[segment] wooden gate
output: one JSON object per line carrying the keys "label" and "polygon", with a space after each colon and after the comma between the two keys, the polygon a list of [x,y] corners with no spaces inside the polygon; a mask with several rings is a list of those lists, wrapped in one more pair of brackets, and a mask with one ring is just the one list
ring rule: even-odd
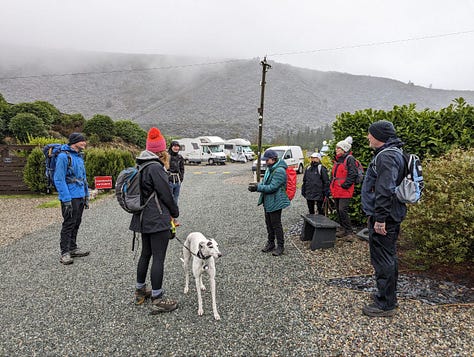
{"label": "wooden gate", "polygon": [[23,170],[27,161],[26,155],[22,155],[20,151],[30,151],[36,146],[32,145],[0,145],[0,194],[11,194],[32,193],[23,181]]}

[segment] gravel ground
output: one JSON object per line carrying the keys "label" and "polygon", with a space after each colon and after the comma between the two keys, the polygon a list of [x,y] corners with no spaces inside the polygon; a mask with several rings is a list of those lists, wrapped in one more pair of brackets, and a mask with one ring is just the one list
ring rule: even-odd
{"label": "gravel ground", "polygon": [[[337,243],[333,249],[311,251],[294,230],[306,208],[302,196],[297,196],[290,207],[284,211],[283,221],[288,233],[285,255],[277,257],[261,253],[260,249],[266,241],[262,207],[256,207],[257,195],[247,191],[246,185],[252,178],[250,163],[212,167],[208,166],[186,166],[187,172],[180,199],[181,218],[177,236],[182,240],[192,231],[199,231],[216,239],[225,255],[217,262],[217,287],[218,307],[222,321],[213,320],[209,291],[203,294],[204,316],[198,317],[194,283],[188,296],[183,294],[184,280],[180,258],[181,244],[176,240],[171,241],[167,258],[164,285],[168,297],[179,299],[179,308],[175,312],[154,316],[148,315],[148,306],[135,307],[132,302],[137,259],[131,249],[130,216],[120,208],[113,197],[94,202],[84,215],[78,242],[93,253],[88,257],[76,259],[72,266],[62,266],[58,261],[58,246],[60,223],[57,209],[28,209],[27,201],[0,200],[2,232],[0,252],[0,269],[2,273],[0,299],[1,308],[0,355],[98,355],[232,356],[267,355],[279,356],[340,355],[427,355],[472,356],[474,341],[474,317],[472,305],[432,306],[417,300],[401,298],[398,314],[392,318],[369,318],[361,315],[361,308],[369,299],[369,293],[327,284],[329,280],[371,274],[367,242]],[[38,220],[46,210],[52,220],[39,225]],[[12,222],[4,218],[13,213],[16,219]]]}

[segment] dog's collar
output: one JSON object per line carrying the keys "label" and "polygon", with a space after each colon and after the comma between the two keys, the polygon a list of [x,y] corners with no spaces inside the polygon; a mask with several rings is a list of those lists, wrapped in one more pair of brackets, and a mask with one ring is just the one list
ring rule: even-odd
{"label": "dog's collar", "polygon": [[196,256],[200,259],[206,260],[210,258],[212,256],[208,255],[210,256],[204,256],[201,250],[199,249],[197,254]]}

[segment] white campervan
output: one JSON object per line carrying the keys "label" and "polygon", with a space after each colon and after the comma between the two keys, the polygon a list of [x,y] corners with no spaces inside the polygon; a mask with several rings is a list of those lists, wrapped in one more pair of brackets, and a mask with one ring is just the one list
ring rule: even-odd
{"label": "white campervan", "polygon": [[[288,166],[293,168],[299,174],[303,173],[304,167],[304,159],[303,152],[300,146],[276,146],[274,147],[267,148],[277,152],[279,159],[283,159]],[[265,173],[266,163],[263,159],[261,162],[261,168],[260,170],[262,175]],[[257,160],[255,160],[251,169],[255,172],[257,164]]]}
{"label": "white campervan", "polygon": [[245,139],[237,138],[236,139],[232,139],[225,141],[224,146],[224,151],[226,155],[230,158],[231,162],[245,162],[253,160],[256,154],[250,149],[251,142]]}
{"label": "white campervan", "polygon": [[226,156],[224,152],[224,140],[217,136],[202,136],[195,138],[199,141],[201,148],[201,162],[206,162],[211,165],[216,164],[220,164],[224,165],[226,162]]}
{"label": "white campervan", "polygon": [[202,149],[199,140],[195,138],[182,138],[177,140],[180,145],[180,149],[179,154],[183,155],[184,162],[187,164],[194,163],[201,164],[201,153]]}

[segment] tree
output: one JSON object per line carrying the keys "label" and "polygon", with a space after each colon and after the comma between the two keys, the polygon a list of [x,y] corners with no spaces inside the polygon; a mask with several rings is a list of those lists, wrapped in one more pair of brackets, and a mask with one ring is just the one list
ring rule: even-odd
{"label": "tree", "polygon": [[20,113],[12,118],[9,124],[9,129],[18,140],[23,142],[28,139],[28,134],[32,136],[42,136],[46,135],[45,125],[42,120],[37,117],[33,114],[29,113]]}

